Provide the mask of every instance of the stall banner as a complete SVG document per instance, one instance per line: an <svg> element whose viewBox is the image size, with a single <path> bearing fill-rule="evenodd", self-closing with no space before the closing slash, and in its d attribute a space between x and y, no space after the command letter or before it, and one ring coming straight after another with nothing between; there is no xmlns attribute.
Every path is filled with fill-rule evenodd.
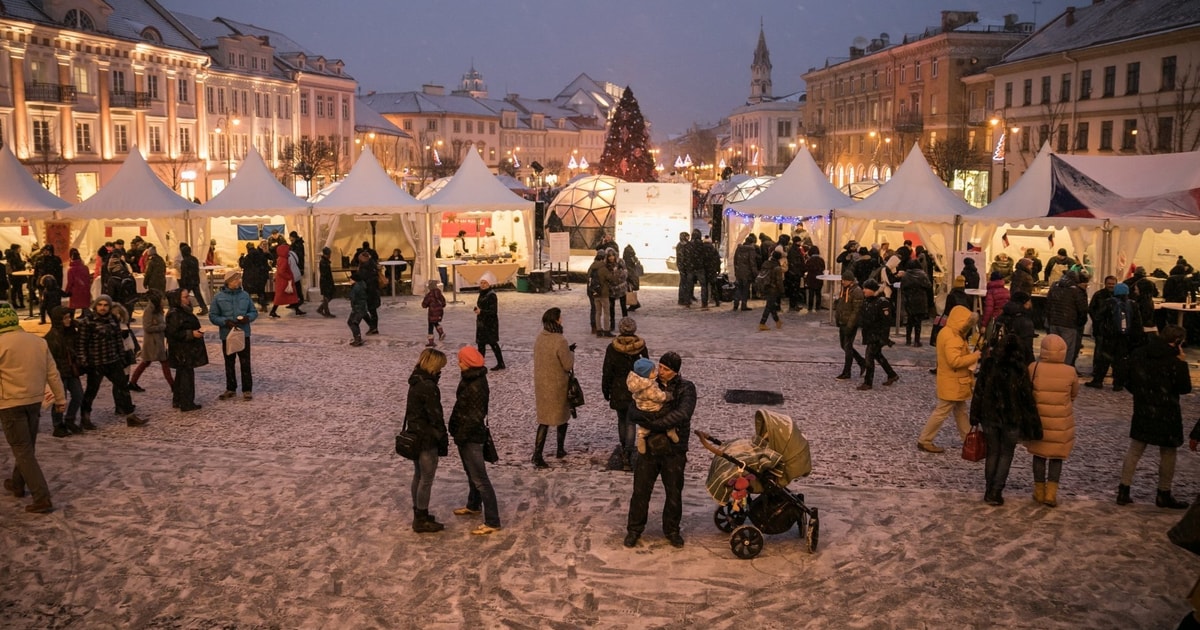
<svg viewBox="0 0 1200 630"><path fill-rule="evenodd" d="M63 260L64 264L69 261L69 253L71 246L71 223L68 221L46 221L44 229L45 236L44 241L47 244L53 245L56 255Z"/></svg>
<svg viewBox="0 0 1200 630"><path fill-rule="evenodd" d="M622 183L617 186L615 200L616 226L614 238L620 246L632 245L647 273L667 272L666 259L675 254L675 247L681 232L692 232L692 194L690 184L652 183Z"/></svg>

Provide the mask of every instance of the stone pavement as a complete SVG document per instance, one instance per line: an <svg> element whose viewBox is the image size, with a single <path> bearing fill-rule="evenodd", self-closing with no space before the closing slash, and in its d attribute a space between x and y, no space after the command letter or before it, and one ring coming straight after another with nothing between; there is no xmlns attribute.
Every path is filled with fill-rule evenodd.
<svg viewBox="0 0 1200 630"><path fill-rule="evenodd" d="M933 404L932 349L896 347L887 352L903 378L893 387L857 393L854 381L835 381L841 357L826 314L785 314L783 330L757 331L758 314L674 307L674 289L645 289L638 323L654 357L671 348L684 356L682 374L697 383L700 396L694 426L725 438L752 434L752 407L723 403L725 389L775 389L786 396L778 410L796 419L812 442L815 472L791 486L822 514L821 546L810 556L796 532L770 537L757 560L737 561L711 519L714 505L701 486L711 458L695 445L689 458L682 551L669 547L656 529L662 493L656 493L647 535L636 550L621 547L630 475L602 470L615 441L615 423L598 390L605 341L588 335L582 290L542 295L501 293L501 328L509 370L491 375L491 420L503 461L491 468L505 529L485 539L466 534L476 521L450 515L466 495L465 477L455 454L441 461L431 510L449 526L442 534L419 536L409 530L411 464L388 452L402 417L407 375L424 341L424 313L415 297L385 304L381 336L352 349L342 320L287 318L255 324L255 401L215 401L224 381L218 363L198 371L199 413L172 412L165 384L148 370L136 400L150 426L128 429L108 415L104 393L96 407L100 431L65 439L51 438L46 413L38 452L59 509L49 516L26 515L13 497L0 497L0 546L10 560L0 565L0 625L7 627L626 627L1015 628L1162 628L1177 623L1200 564L1164 536L1181 515L1152 507L1156 452L1147 452L1134 485L1135 505L1119 509L1112 501L1128 429L1129 396L1083 388L1077 406L1078 444L1064 471L1059 509L1040 508L1029 501L1029 457L1019 448L1003 508L982 505L982 466L957 457L958 438L948 426L938 438L948 453L934 456L915 450L915 437ZM538 472L526 464L533 431L529 349L547 307L561 306L588 402L570 428L567 457ZM447 310L448 352L473 337L472 295ZM1200 459L1181 451L1175 489L1185 499L1200 491ZM449 369L440 382L448 414L458 378ZM1197 416L1191 396L1184 401L1185 419ZM12 465L5 449L0 466Z"/></svg>

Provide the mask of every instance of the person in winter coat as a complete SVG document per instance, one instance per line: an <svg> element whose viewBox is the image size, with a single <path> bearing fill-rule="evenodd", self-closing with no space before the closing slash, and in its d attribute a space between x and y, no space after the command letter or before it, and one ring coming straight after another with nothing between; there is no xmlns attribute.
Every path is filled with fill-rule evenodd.
<svg viewBox="0 0 1200 630"><path fill-rule="evenodd" d="M834 304L835 320L839 328L839 344L845 355L843 369L836 378L840 380L847 380L851 378L851 372L852 364L856 363L859 367L861 376L866 371L866 365L864 357L855 349L854 344L859 326L859 317L864 299L863 293L856 281L856 276L848 269L842 273L841 288L839 295Z"/></svg>
<svg viewBox="0 0 1200 630"><path fill-rule="evenodd" d="M54 245L48 243L43 247L38 259L35 269L35 275L40 278L44 276L49 275L53 277L57 287L62 287L64 277L62 263L61 259L56 255Z"/></svg>
<svg viewBox="0 0 1200 630"><path fill-rule="evenodd" d="M1104 278L1104 286L1093 294L1088 303L1088 311L1092 326L1092 334L1094 347L1093 354L1093 376L1096 372L1095 365L1099 360L1104 350L1104 341L1101 318L1102 312L1114 294L1114 290L1117 283L1115 276L1110 275Z"/></svg>
<svg viewBox="0 0 1200 630"><path fill-rule="evenodd" d="M798 239L791 239L785 251L784 258L786 265L784 284L784 294L788 300L788 312L799 312L805 301L805 265L806 253Z"/></svg>
<svg viewBox="0 0 1200 630"><path fill-rule="evenodd" d="M1028 258L1023 258L1017 262L1012 275L1009 289L1012 292L1020 291L1032 295L1038 275L1034 268L1033 262Z"/></svg>
<svg viewBox="0 0 1200 630"><path fill-rule="evenodd" d="M759 271L758 254L754 235L748 235L742 244L737 246L734 256L734 273L736 286L733 303L733 310L749 311L748 302L750 298L752 285Z"/></svg>
<svg viewBox="0 0 1200 630"><path fill-rule="evenodd" d="M1092 377L1084 386L1102 390L1105 377L1111 365L1113 373L1113 391L1122 392L1129 379L1130 361L1130 353L1145 342L1147 336L1141 321L1140 309L1129 298L1129 286L1122 283L1114 284L1111 297L1101 305L1093 318L1093 335L1099 338L1094 354ZM1126 321L1120 323L1118 313L1124 314Z"/></svg>
<svg viewBox="0 0 1200 630"><path fill-rule="evenodd" d="M637 256L633 247L627 244L622 251L622 258L626 270L628 274L628 289L626 297L629 311L635 311L639 309L641 305L637 293L640 288L640 279L644 272L644 268Z"/></svg>
<svg viewBox="0 0 1200 630"><path fill-rule="evenodd" d="M1137 266L1135 270L1133 276L1124 282L1130 289L1131 299L1139 306L1141 320L1146 331L1152 333L1155 329L1154 298L1158 297L1159 293L1156 284L1148 278L1145 267Z"/></svg>
<svg viewBox="0 0 1200 630"><path fill-rule="evenodd" d="M973 309L973 298L965 293L965 278L960 275L954 278L951 290L947 295L941 315L936 319L932 327L930 341L930 345L936 346L936 341L948 318L949 314L955 306L963 306L969 310ZM931 372L936 374L936 366Z"/></svg>
<svg viewBox="0 0 1200 630"><path fill-rule="evenodd" d="M319 272L319 278L318 282L320 294L322 299L321 303L316 310L318 313L327 318L331 318L336 317L329 310L329 302L333 299L334 295L335 284L332 271L331 256L331 248L325 246L322 250L318 266Z"/></svg>
<svg viewBox="0 0 1200 630"><path fill-rule="evenodd" d="M966 289L978 289L980 286L980 275L973 258L967 257L963 259L963 267L960 274L964 277Z"/></svg>
<svg viewBox="0 0 1200 630"><path fill-rule="evenodd" d="M721 257L715 245L706 238L694 240L694 254L698 262L697 277L701 286L701 309L707 309L710 299L715 307L720 307L720 287L717 281L721 268Z"/></svg>
<svg viewBox="0 0 1200 630"><path fill-rule="evenodd" d="M620 304L622 317L628 316L628 306L626 302L626 297L628 290L628 274L623 261L611 248L608 252L606 265L611 272L609 291L608 313L611 333L616 330L616 305Z"/></svg>
<svg viewBox="0 0 1200 630"><path fill-rule="evenodd" d="M364 243L364 248L359 251L356 256L358 263L357 268L352 275L352 280L362 279L366 285L368 313L366 319L368 326L367 335L379 335L379 320L378 309L381 304L378 255Z"/></svg>
<svg viewBox="0 0 1200 630"><path fill-rule="evenodd" d="M91 302L91 291L92 277L86 265L82 260L78 250L73 248L70 252L70 262L68 268L66 289L68 296L68 309L89 309Z"/></svg>
<svg viewBox="0 0 1200 630"><path fill-rule="evenodd" d="M1128 386L1134 398L1130 435L1130 446L1125 456L1118 490L1117 503L1121 505L1132 503L1130 488L1137 465L1147 445L1159 446L1160 451L1159 474L1156 506L1171 509L1185 509L1188 504L1173 497L1171 490L1174 473L1177 448L1183 444L1182 416L1179 397L1192 391L1188 366L1182 347L1186 334L1182 327L1170 325L1157 334L1150 336L1146 344L1133 352L1130 360L1131 366Z"/></svg>
<svg viewBox="0 0 1200 630"><path fill-rule="evenodd" d="M290 247L284 243L276 247L277 257L274 284L274 292L273 305L269 313L271 318L280 318L276 311L281 304L293 310L296 315L301 316L307 314L299 308L300 300L295 288L295 282L299 275L298 263L290 253Z"/></svg>
<svg viewBox="0 0 1200 630"><path fill-rule="evenodd" d="M143 336L140 361L130 376L129 390L136 392L145 392L145 389L138 385L138 380L145 369L155 362L159 362L163 376L169 387L174 387L174 379L171 372L166 344L166 316L163 306L165 299L163 294L157 290L149 290L146 295L147 305L143 312Z"/></svg>
<svg viewBox="0 0 1200 630"><path fill-rule="evenodd" d="M1001 251L994 259L989 271L993 274L999 273L1002 280L1007 281L1014 274L1014 261L1005 253Z"/></svg>
<svg viewBox="0 0 1200 630"><path fill-rule="evenodd" d="M135 407L130 396L124 360L123 330L121 324L112 312L113 300L107 295L99 295L91 308L77 320L76 358L80 367L87 375L86 387L80 408L81 426L89 431L98 428L90 421L93 403L105 378L112 383L113 399L117 415L125 417L128 426L142 426L147 422L135 415Z"/></svg>
<svg viewBox="0 0 1200 630"><path fill-rule="evenodd" d="M678 241L675 246L675 255L676 267L679 277L678 305L689 306L694 300L695 270L690 241L692 236L687 232L681 232Z"/></svg>
<svg viewBox="0 0 1200 630"><path fill-rule="evenodd" d="M84 430L75 422L83 397L81 374L75 352L77 334L72 309L60 306L53 309L50 314L51 328L44 338L54 360L65 391L70 397L65 409L52 409L53 437L65 437L70 434L80 434Z"/></svg>
<svg viewBox="0 0 1200 630"><path fill-rule="evenodd" d="M592 333L598 337L604 337L608 335L608 326L605 320L607 315L608 289L610 285L606 280L608 274L607 267L607 257L604 251L598 251L587 271L587 278L586 293L589 300Z"/></svg>
<svg viewBox="0 0 1200 630"><path fill-rule="evenodd" d="M1010 290L1005 286L1004 279L999 271L993 271L986 286L986 294L983 301L983 311L980 324L981 328L986 328L993 318L999 316L1002 309L1011 299Z"/></svg>
<svg viewBox="0 0 1200 630"><path fill-rule="evenodd" d="M368 301L366 284L361 278L357 278L351 288L349 296L351 312L347 320L347 325L352 333L352 339L349 343L350 346L359 347L364 344L361 333L360 323L368 316ZM431 334L427 347L434 347ZM436 284L434 279L429 282Z"/></svg>
<svg viewBox="0 0 1200 630"><path fill-rule="evenodd" d="M938 401L918 439L917 449L932 453L942 453L944 449L936 445L933 441L948 416L953 412L960 437L964 438L969 430L968 401L972 394L975 379L973 369L980 359L980 352L969 350L968 339L977 322L977 314L965 307L957 306L950 311L945 327L937 337L937 368L936 393Z"/></svg>
<svg viewBox="0 0 1200 630"><path fill-rule="evenodd" d="M438 333L438 341L444 340L446 335L441 323L443 319L446 300L436 281L432 279L427 282L427 292L423 298L421 306L427 310L427 346L432 347L436 345L434 338L434 331Z"/></svg>
<svg viewBox="0 0 1200 630"><path fill-rule="evenodd" d="M159 255L155 246L152 245L146 248L146 265L144 268L144 285L147 290L157 290L161 296L166 290L166 264L164 259Z"/></svg>
<svg viewBox="0 0 1200 630"><path fill-rule="evenodd" d="M1012 335L1006 335L992 353L982 361L973 394L970 421L972 425L981 424L987 445L985 468L986 489L984 499L989 505L998 506L1004 504L1002 494L1006 484L1017 442L1021 440L1039 439L1043 437L1031 380L1019 339Z"/></svg>
<svg viewBox="0 0 1200 630"><path fill-rule="evenodd" d="M491 272L484 272L479 281L479 292L476 306L474 310L477 318L475 339L477 348L484 357L489 345L496 356L496 364L491 371L498 371L506 369L503 355L499 344L500 338L498 315L498 299L493 285L497 280Z"/></svg>
<svg viewBox="0 0 1200 630"><path fill-rule="evenodd" d="M928 316L928 301L926 293L932 286L931 280L924 270L920 261L914 259L907 262L908 266L901 277L900 281L901 285L902 301L906 317L906 346L921 347L922 323Z"/></svg>
<svg viewBox="0 0 1200 630"><path fill-rule="evenodd" d="M471 531L471 535L487 535L502 529L496 494L487 474L483 448L489 436L486 420L488 415L490 394L484 357L472 346L463 346L458 353L458 364L461 371L461 379L457 389L455 402L449 420L449 431L458 449L470 486L465 506L454 510L454 514L460 516L476 515L483 511L484 523Z"/></svg>
<svg viewBox="0 0 1200 630"><path fill-rule="evenodd" d="M1076 260L1069 256L1065 248L1061 248L1057 250L1057 255L1049 259L1045 266L1043 280L1049 284L1053 284L1059 280L1064 273L1070 270L1071 266L1075 264Z"/></svg>
<svg viewBox="0 0 1200 630"><path fill-rule="evenodd" d="M533 455L531 461L538 468L549 468L543 457L543 451L550 426L556 427L558 441L557 458L566 457L564 446L568 423L573 411L567 402L567 390L568 376L574 369L574 344L569 345L564 337L560 309L556 307L546 310L542 317L543 329L535 340L533 348L533 362L535 407L538 424Z"/></svg>
<svg viewBox="0 0 1200 630"><path fill-rule="evenodd" d="M53 308L61 305L62 300L65 295L61 288L61 281L56 280L54 276L49 274L41 275L39 282L41 296L39 306L40 324L46 324L46 316Z"/></svg>
<svg viewBox="0 0 1200 630"><path fill-rule="evenodd" d="M201 405L195 403L195 368L204 366L208 364L207 352L199 319L192 313L186 289L176 289L166 294L169 307L165 324L167 347L167 356L176 373L172 386L172 405L183 413L201 409ZM214 309L218 300L214 299Z"/></svg>
<svg viewBox="0 0 1200 630"><path fill-rule="evenodd" d="M247 253L240 258L239 265L243 273L243 286L248 293L257 297L258 309L265 312L267 308L266 288L270 274L270 263L267 253L267 241L262 241L256 246L252 243L247 243Z"/></svg>
<svg viewBox="0 0 1200 630"><path fill-rule="evenodd" d="M1078 276L1076 272L1066 271L1051 288L1047 296L1047 332L1061 336L1068 346L1067 364L1073 366L1078 346L1080 342L1078 330L1087 320L1088 314L1086 293L1077 289Z"/></svg>
<svg viewBox="0 0 1200 630"><path fill-rule="evenodd" d="M411 489L414 514L412 529L418 533L435 533L445 528L429 511L430 498L439 458L448 454L449 441L438 383L441 373L447 362L445 354L435 348L426 348L421 352L418 362L408 380L408 393L404 420L408 430L419 435L418 449L419 455L415 461Z"/></svg>
<svg viewBox="0 0 1200 630"><path fill-rule="evenodd" d="M822 282L818 277L825 273L826 262L821 256L818 246L813 246L809 248L807 257L804 263L804 287L806 291L808 312L824 310L821 303L821 296Z"/></svg>
<svg viewBox="0 0 1200 630"><path fill-rule="evenodd" d="M181 254L179 288L187 289L191 298L195 300L201 309L199 315L203 316L209 312L201 291L200 265L198 259L192 254L192 250L187 243L180 243L179 250Z"/></svg>
<svg viewBox="0 0 1200 630"><path fill-rule="evenodd" d="M1029 260L1030 264L1028 270L1035 282L1042 277L1043 264L1035 248L1030 247L1025 250L1023 260ZM1021 264L1018 260L1018 266ZM1014 274L1017 272L1014 269Z"/></svg>
<svg viewBox="0 0 1200 630"><path fill-rule="evenodd" d="M256 320L258 313L248 293L242 289L241 274L236 271L228 271L225 276L223 288L213 297L213 308L209 314L209 321L219 329L225 368L226 390L219 396L219 400L227 400L236 396L237 386L237 372L235 372L235 361L240 365L243 399L248 401L253 399L253 382L251 360L251 323ZM229 353L226 344L230 332L236 328L240 328L244 335L244 346L241 351Z"/></svg>
<svg viewBox="0 0 1200 630"><path fill-rule="evenodd" d="M1052 508L1057 505L1057 493L1063 462L1070 456L1075 440L1075 422L1073 404L1079 392L1078 378L1073 368L1065 364L1066 344L1059 336L1051 334L1041 339L1039 360L1028 366L1043 433L1042 439L1026 442L1025 447L1033 457L1032 464L1034 483L1033 499Z"/></svg>
<svg viewBox="0 0 1200 630"><path fill-rule="evenodd" d="M855 240L849 240L843 247L843 251L836 257L835 262L840 265L840 272L844 272L848 269L853 270L854 265L859 259L859 243ZM859 281L865 281L865 279Z"/></svg>
<svg viewBox="0 0 1200 630"><path fill-rule="evenodd" d="M136 286L136 281L129 266L124 257L122 250L115 250L108 260L107 267L109 275L105 287L115 304L120 304L130 311L133 304L136 300L137 295Z"/></svg>
<svg viewBox="0 0 1200 630"><path fill-rule="evenodd" d="M621 320L618 327L619 334L607 347L602 366L602 377L601 390L605 400L609 402L610 408L616 411L618 436L621 450L621 463L624 470L632 470L636 426L627 420L627 412L632 399L625 380L638 358L648 358L649 354L644 340L636 335L637 327L636 321L628 317Z"/></svg>
<svg viewBox="0 0 1200 630"><path fill-rule="evenodd" d="M859 322L862 328L862 338L866 351L864 359L865 364L864 381L856 388L861 391L872 389L875 364L879 362L888 376L883 385L890 386L900 378L883 354L883 348L890 344L889 332L893 315L890 302L881 295L879 283L869 279L862 287L864 299L859 317Z"/></svg>
<svg viewBox="0 0 1200 630"><path fill-rule="evenodd" d="M1014 335L1019 339L1021 350L1027 364L1033 363L1036 359L1033 349L1033 341L1037 334L1030 314L1032 307L1032 300L1029 295L1019 292L1011 293L1011 299L1005 305L996 319L1007 335Z"/></svg>
<svg viewBox="0 0 1200 630"><path fill-rule="evenodd" d="M768 330L766 323L768 318L773 318L777 329L782 328L782 322L779 317L780 303L784 285L784 271L780 263L782 252L774 251L759 273L767 273L766 281L761 288L766 302L763 311L758 328L761 331Z"/></svg>

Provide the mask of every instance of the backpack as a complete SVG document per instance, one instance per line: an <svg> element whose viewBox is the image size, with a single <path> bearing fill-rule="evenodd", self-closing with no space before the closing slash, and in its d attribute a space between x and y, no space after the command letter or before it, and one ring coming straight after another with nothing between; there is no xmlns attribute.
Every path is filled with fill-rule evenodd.
<svg viewBox="0 0 1200 630"><path fill-rule="evenodd" d="M770 282L770 278L771 268L763 268L758 274L754 280L754 290L759 295L765 295L767 287Z"/></svg>
<svg viewBox="0 0 1200 630"><path fill-rule="evenodd" d="M1112 314L1111 333L1118 335L1124 335L1129 334L1131 327L1131 323L1130 304L1128 300L1123 300L1115 298L1111 298L1112 306Z"/></svg>
<svg viewBox="0 0 1200 630"><path fill-rule="evenodd" d="M1010 333L1010 318L1002 314L992 319L986 327L980 344L981 358L985 358L989 355L991 350L999 346L1003 341L1005 336Z"/></svg>

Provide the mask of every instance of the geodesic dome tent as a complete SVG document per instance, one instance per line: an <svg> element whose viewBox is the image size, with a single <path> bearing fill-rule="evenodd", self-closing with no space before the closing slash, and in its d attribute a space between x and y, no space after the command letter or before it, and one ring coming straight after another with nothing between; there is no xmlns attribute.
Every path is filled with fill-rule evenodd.
<svg viewBox="0 0 1200 630"><path fill-rule="evenodd" d="M725 193L723 204L733 204L748 200L761 192L770 186L777 178L774 176L760 176L758 177L748 178L735 184L732 189Z"/></svg>
<svg viewBox="0 0 1200 630"><path fill-rule="evenodd" d="M719 204L724 204L728 195L740 184L750 179L750 176L745 174L736 174L729 179L719 181L712 185L708 191L705 200L706 205Z"/></svg>
<svg viewBox="0 0 1200 630"><path fill-rule="evenodd" d="M575 249L592 249L598 244L601 233L605 232L612 233L615 228L615 202L616 188L623 180L611 176L593 175L572 180L551 202L547 218L554 216L560 221L564 230L570 233L570 248Z"/></svg>

